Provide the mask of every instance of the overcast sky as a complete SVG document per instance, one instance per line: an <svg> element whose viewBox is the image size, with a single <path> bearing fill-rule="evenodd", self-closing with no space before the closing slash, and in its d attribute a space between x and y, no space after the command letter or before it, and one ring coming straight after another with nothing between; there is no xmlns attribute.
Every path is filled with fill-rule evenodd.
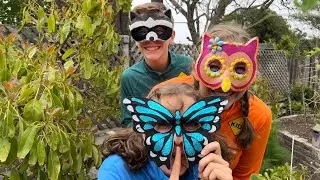
<svg viewBox="0 0 320 180"><path fill-rule="evenodd" d="M320 36L320 35L319 31L312 30L310 26L301 23L293 19L293 18L289 16L297 12L292 10L288 10L288 8L284 7L280 4L280 0L275 0L275 1L271 7L269 8L275 11L280 15L287 19L289 24L290 24L293 29L297 28L308 34L308 36ZM186 23L187 23L186 18L180 13L176 14L174 10L173 12L172 10L175 22L174 29L176 31L176 35L175 42L177 43L181 43L185 44L186 43L192 43L186 39L188 38L186 37L191 37L191 36ZM151 0L132 0L132 7L148 2L151 2ZM229 5L226 11L227 13L232 11L235 7L231 5ZM245 2L244 0L240 2L242 2L248 4L248 1L251 2L252 0L246 0ZM169 7L166 1L167 0L164 0L166 6ZM258 0L257 2L261 1L262 0Z"/></svg>

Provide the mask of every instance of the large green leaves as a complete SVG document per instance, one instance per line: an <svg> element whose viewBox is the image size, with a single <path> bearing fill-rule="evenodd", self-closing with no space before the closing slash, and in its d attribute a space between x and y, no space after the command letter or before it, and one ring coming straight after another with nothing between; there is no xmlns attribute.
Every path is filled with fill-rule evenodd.
<svg viewBox="0 0 320 180"><path fill-rule="evenodd" d="M14 116L14 112L11 111L11 108L10 108L8 109L7 109L4 117L0 123L0 137L8 137L12 138L13 137L15 133Z"/></svg>
<svg viewBox="0 0 320 180"><path fill-rule="evenodd" d="M10 138L10 142L11 146L10 151L7 158L5 163L3 163L7 166L10 166L17 158L18 143L16 138L15 137L11 139Z"/></svg>
<svg viewBox="0 0 320 180"><path fill-rule="evenodd" d="M39 100L36 100L34 99L30 101L25 105L24 110L24 116L27 120L34 121L39 121L43 115L44 111L42 107L42 105Z"/></svg>
<svg viewBox="0 0 320 180"><path fill-rule="evenodd" d="M53 32L55 32L56 28L55 18L53 14L50 14L49 18L48 19L48 31L52 33Z"/></svg>
<svg viewBox="0 0 320 180"><path fill-rule="evenodd" d="M17 157L22 158L24 158L30 151L33 145L34 141L36 135L39 130L39 126L32 124L22 133L21 138L19 142L18 148Z"/></svg>
<svg viewBox="0 0 320 180"><path fill-rule="evenodd" d="M38 162L38 163L41 167L44 163L46 159L46 153L45 144L43 140L40 140L37 145Z"/></svg>
<svg viewBox="0 0 320 180"><path fill-rule="evenodd" d="M8 156L10 151L11 145L8 138L0 138L0 162L5 162Z"/></svg>
<svg viewBox="0 0 320 180"><path fill-rule="evenodd" d="M49 178L53 180L57 180L59 176L60 170L61 168L59 158L57 152L51 149L50 150L48 158L48 172Z"/></svg>
<svg viewBox="0 0 320 180"><path fill-rule="evenodd" d="M24 42L12 34L8 37L0 37L0 148L0 161L2 165L11 169L11 179L64 179L85 179L86 171L94 165L99 166L101 162L101 152L94 144L94 139L90 136L91 122L89 118L101 119L114 114L120 104L116 103L118 87L118 79L121 73L112 76L105 76L105 70L118 68L110 65L110 55L118 51L118 46L120 39L114 28L114 16L119 9L130 4L130 0L122 0L116 3L117 8L112 7L111 2L96 0L70 1L69 5L57 9L57 4L53 1L40 2L29 0L23 11L24 19L21 24L28 25L28 29L36 29L37 32L31 42ZM88 108L88 104L97 105L96 111L91 117L85 116L83 107Z"/></svg>
<svg viewBox="0 0 320 180"><path fill-rule="evenodd" d="M63 54L62 59L65 60L69 57L69 56L75 52L75 49L74 48L70 48Z"/></svg>
<svg viewBox="0 0 320 180"><path fill-rule="evenodd" d="M28 160L30 165L35 165L37 162L38 155L37 154L37 144L38 143L34 142L29 154L29 158Z"/></svg>
<svg viewBox="0 0 320 180"><path fill-rule="evenodd" d="M90 17L86 15L83 14L78 17L76 27L79 29L83 30L84 33L88 36L92 36L95 29L96 28L92 25L92 21Z"/></svg>
<svg viewBox="0 0 320 180"><path fill-rule="evenodd" d="M62 153L64 153L70 150L70 142L67 136L64 132L60 132L59 152Z"/></svg>

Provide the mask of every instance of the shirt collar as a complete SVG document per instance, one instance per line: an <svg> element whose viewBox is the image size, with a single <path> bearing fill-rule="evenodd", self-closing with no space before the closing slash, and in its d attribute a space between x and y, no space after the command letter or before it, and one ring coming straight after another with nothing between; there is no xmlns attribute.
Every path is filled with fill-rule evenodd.
<svg viewBox="0 0 320 180"><path fill-rule="evenodd" d="M143 65L145 72L149 73L153 78L157 78L164 75L171 70L174 66L174 62L173 53L169 52L168 51L169 55L169 64L167 70L163 72L160 72L154 71L150 69L145 61L145 59L142 60Z"/></svg>

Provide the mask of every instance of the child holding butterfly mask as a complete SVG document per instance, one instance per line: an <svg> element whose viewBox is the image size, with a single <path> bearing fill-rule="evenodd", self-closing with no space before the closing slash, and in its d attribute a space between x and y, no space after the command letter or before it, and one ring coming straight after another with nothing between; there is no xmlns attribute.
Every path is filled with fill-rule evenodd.
<svg viewBox="0 0 320 180"><path fill-rule="evenodd" d="M195 89L199 90L200 97L219 96L223 96L228 98L228 103L222 115L221 128L218 134L223 136L228 145L228 148L234 152L234 156L230 162L230 166L233 171L233 179L249 180L252 173L259 173L271 128L272 114L267 105L254 95L248 93L248 89L253 82L257 71L257 57L259 42L257 38L250 39L248 33L240 27L232 25L217 25L212 29L205 33L198 46L200 52L199 56L193 65L193 76L186 76L171 79L156 86L156 88L168 83L185 83L194 84Z"/></svg>
<svg viewBox="0 0 320 180"><path fill-rule="evenodd" d="M219 129L220 125L220 120L219 116L224 107L227 102L222 98L208 98L199 100L192 86L185 84L175 84L161 87L150 94L149 99L143 98L129 98L124 101L127 107L132 113L133 122L135 132L129 129L118 132L109 138L106 144L106 148L110 154L99 169L98 179L168 179L168 175L171 179L176 180L180 178L190 180L196 179L200 176L204 179L215 180L213 179L226 180L232 179L231 170L228 166L228 162L221 157L228 159L228 151L225 147L220 149L220 144L212 139L211 135Z"/></svg>

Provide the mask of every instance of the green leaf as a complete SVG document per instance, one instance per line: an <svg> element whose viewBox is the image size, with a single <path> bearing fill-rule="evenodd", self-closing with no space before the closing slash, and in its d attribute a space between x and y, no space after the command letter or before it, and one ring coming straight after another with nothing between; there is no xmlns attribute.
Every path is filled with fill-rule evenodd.
<svg viewBox="0 0 320 180"><path fill-rule="evenodd" d="M83 7L84 12L89 13L90 9L91 11L92 5L92 1L90 0L84 0L82 4L82 9Z"/></svg>
<svg viewBox="0 0 320 180"><path fill-rule="evenodd" d="M30 51L28 55L28 56L30 59L34 56L37 51L37 47L33 47Z"/></svg>
<svg viewBox="0 0 320 180"><path fill-rule="evenodd" d="M91 36L92 36L95 29L92 24L92 21L90 17L88 16L84 16L84 23L83 30L86 35Z"/></svg>
<svg viewBox="0 0 320 180"><path fill-rule="evenodd" d="M3 50L0 49L0 70L2 70L6 69L6 64L7 64L6 60L6 56L3 51Z"/></svg>
<svg viewBox="0 0 320 180"><path fill-rule="evenodd" d="M59 158L56 151L55 151L51 149L50 150L48 158L48 171L49 179L53 180L57 180L59 176L60 170L61 168Z"/></svg>
<svg viewBox="0 0 320 180"><path fill-rule="evenodd" d="M78 180L86 180L85 176L86 178L86 176L83 168L82 168L79 173L78 179L79 178Z"/></svg>
<svg viewBox="0 0 320 180"><path fill-rule="evenodd" d="M65 40L70 32L71 26L71 20L67 20L64 24L62 28L60 28L60 44L64 43Z"/></svg>
<svg viewBox="0 0 320 180"><path fill-rule="evenodd" d="M75 66L74 65L74 62L71 60L70 60L65 63L64 64L64 69L67 70L71 67Z"/></svg>
<svg viewBox="0 0 320 180"><path fill-rule="evenodd" d="M64 153L70 150L70 142L67 136L62 132L60 132L60 138L59 151L60 153Z"/></svg>
<svg viewBox="0 0 320 180"><path fill-rule="evenodd" d="M8 138L0 138L0 162L5 162L8 156L10 151L11 145Z"/></svg>
<svg viewBox="0 0 320 180"><path fill-rule="evenodd" d="M81 15L79 15L77 19L76 28L82 30L84 26L85 20L84 21L84 17L81 13Z"/></svg>
<svg viewBox="0 0 320 180"><path fill-rule="evenodd" d="M2 84L1 82L0 84L0 89L3 93L7 93L5 91L5 89Z"/></svg>
<svg viewBox="0 0 320 180"><path fill-rule="evenodd" d="M32 121L40 121L41 117L43 116L44 110L40 101L38 100L33 99L27 103L24 108L24 112L23 114L25 118L26 119Z"/></svg>
<svg viewBox="0 0 320 180"><path fill-rule="evenodd" d="M94 162L95 165L98 166L99 166L98 162L99 164L99 159L100 155L99 157L99 152L97 148L93 145L92 146L92 154Z"/></svg>
<svg viewBox="0 0 320 180"><path fill-rule="evenodd" d="M35 165L37 162L37 157L38 159L37 154L37 142L34 142L31 151L30 149L29 159L28 161L30 165Z"/></svg>
<svg viewBox="0 0 320 180"><path fill-rule="evenodd" d="M53 93L51 93L52 97L52 104L55 106L64 108L63 107L63 105L61 100L58 96Z"/></svg>
<svg viewBox="0 0 320 180"><path fill-rule="evenodd" d="M19 101L21 104L21 101L28 100L29 100L31 95L34 93L34 89L33 87L29 88L28 89L28 84L26 84L21 88Z"/></svg>
<svg viewBox="0 0 320 180"><path fill-rule="evenodd" d="M46 148L45 144L43 140L40 140L37 145L38 162L38 163L40 166L44 165L44 163L46 159Z"/></svg>
<svg viewBox="0 0 320 180"><path fill-rule="evenodd" d="M92 151L93 151L92 147L93 147L91 142L88 138L85 142L84 149L85 147L85 156L91 158L92 156Z"/></svg>
<svg viewBox="0 0 320 180"><path fill-rule="evenodd" d="M78 157L79 157L77 151L78 150L76 145L75 145L74 141L70 140L70 155L72 159L73 169L74 170L76 170L76 165Z"/></svg>
<svg viewBox="0 0 320 180"><path fill-rule="evenodd" d="M21 158L25 158L25 157L30 151L33 145L35 137L38 132L39 128L39 126L32 124L22 133L20 143L19 141L17 157Z"/></svg>
<svg viewBox="0 0 320 180"><path fill-rule="evenodd" d="M55 32L56 27L55 18L53 14L50 14L49 18L48 19L48 31L51 33Z"/></svg>
<svg viewBox="0 0 320 180"><path fill-rule="evenodd" d="M77 21L76 28L83 30L84 33L89 36L93 36L92 35L94 31L94 29L92 27L92 21L90 17L86 15L83 14L81 15L77 18Z"/></svg>
<svg viewBox="0 0 320 180"><path fill-rule="evenodd" d="M62 59L65 60L69 57L69 56L75 52L75 49L74 48L70 48L63 54Z"/></svg>
<svg viewBox="0 0 320 180"><path fill-rule="evenodd" d="M11 166L12 164L17 158L18 143L16 138L14 136L10 141L11 146L10 151L5 163L3 163L7 166Z"/></svg>
<svg viewBox="0 0 320 180"><path fill-rule="evenodd" d="M76 109L80 108L83 104L83 99L81 95L77 90L76 93L76 103L77 101L76 105L78 106L75 106L75 110Z"/></svg>
<svg viewBox="0 0 320 180"><path fill-rule="evenodd" d="M42 24L43 25L46 18L46 15L44 9L40 6L39 5L38 12L38 20L36 26L36 27L39 33L40 31L41 33L42 28Z"/></svg>
<svg viewBox="0 0 320 180"><path fill-rule="evenodd" d="M14 170L11 170L10 176L10 180L20 180L20 176L18 172Z"/></svg>
<svg viewBox="0 0 320 180"><path fill-rule="evenodd" d="M80 151L77 157L75 165L76 163L76 172L79 174L82 168L83 160L81 153Z"/></svg>
<svg viewBox="0 0 320 180"><path fill-rule="evenodd" d="M14 117L14 113L9 110L7 110L3 123L4 123L3 129L4 128L3 132L4 137L10 137L10 138L14 137L15 133Z"/></svg>
<svg viewBox="0 0 320 180"><path fill-rule="evenodd" d="M52 150L56 151L59 143L59 137L56 131L54 130L53 130L48 138L46 138L47 142L51 149L54 149Z"/></svg>
<svg viewBox="0 0 320 180"><path fill-rule="evenodd" d="M49 96L47 92L43 92L39 100L41 104L43 109L45 109L48 105L48 108L51 108L52 106L52 100L47 96Z"/></svg>
<svg viewBox="0 0 320 180"><path fill-rule="evenodd" d="M20 140L24 130L24 126L23 121L19 118L18 124L19 132L19 140Z"/></svg>
<svg viewBox="0 0 320 180"><path fill-rule="evenodd" d="M39 5L38 12L38 19L44 19L45 17L45 13L44 9L40 6Z"/></svg>
<svg viewBox="0 0 320 180"><path fill-rule="evenodd" d="M13 67L12 72L13 76L17 76L17 75L21 68L22 64L21 60L19 59L15 59L13 62Z"/></svg>
<svg viewBox="0 0 320 180"><path fill-rule="evenodd" d="M84 76L86 79L90 79L91 75L92 75L93 65L91 63L89 58L86 58L84 62L84 69L85 73L84 71Z"/></svg>
<svg viewBox="0 0 320 180"><path fill-rule="evenodd" d="M48 81L51 82L55 81L56 77L56 74L57 70L51 67L49 67L47 75L48 75Z"/></svg>

